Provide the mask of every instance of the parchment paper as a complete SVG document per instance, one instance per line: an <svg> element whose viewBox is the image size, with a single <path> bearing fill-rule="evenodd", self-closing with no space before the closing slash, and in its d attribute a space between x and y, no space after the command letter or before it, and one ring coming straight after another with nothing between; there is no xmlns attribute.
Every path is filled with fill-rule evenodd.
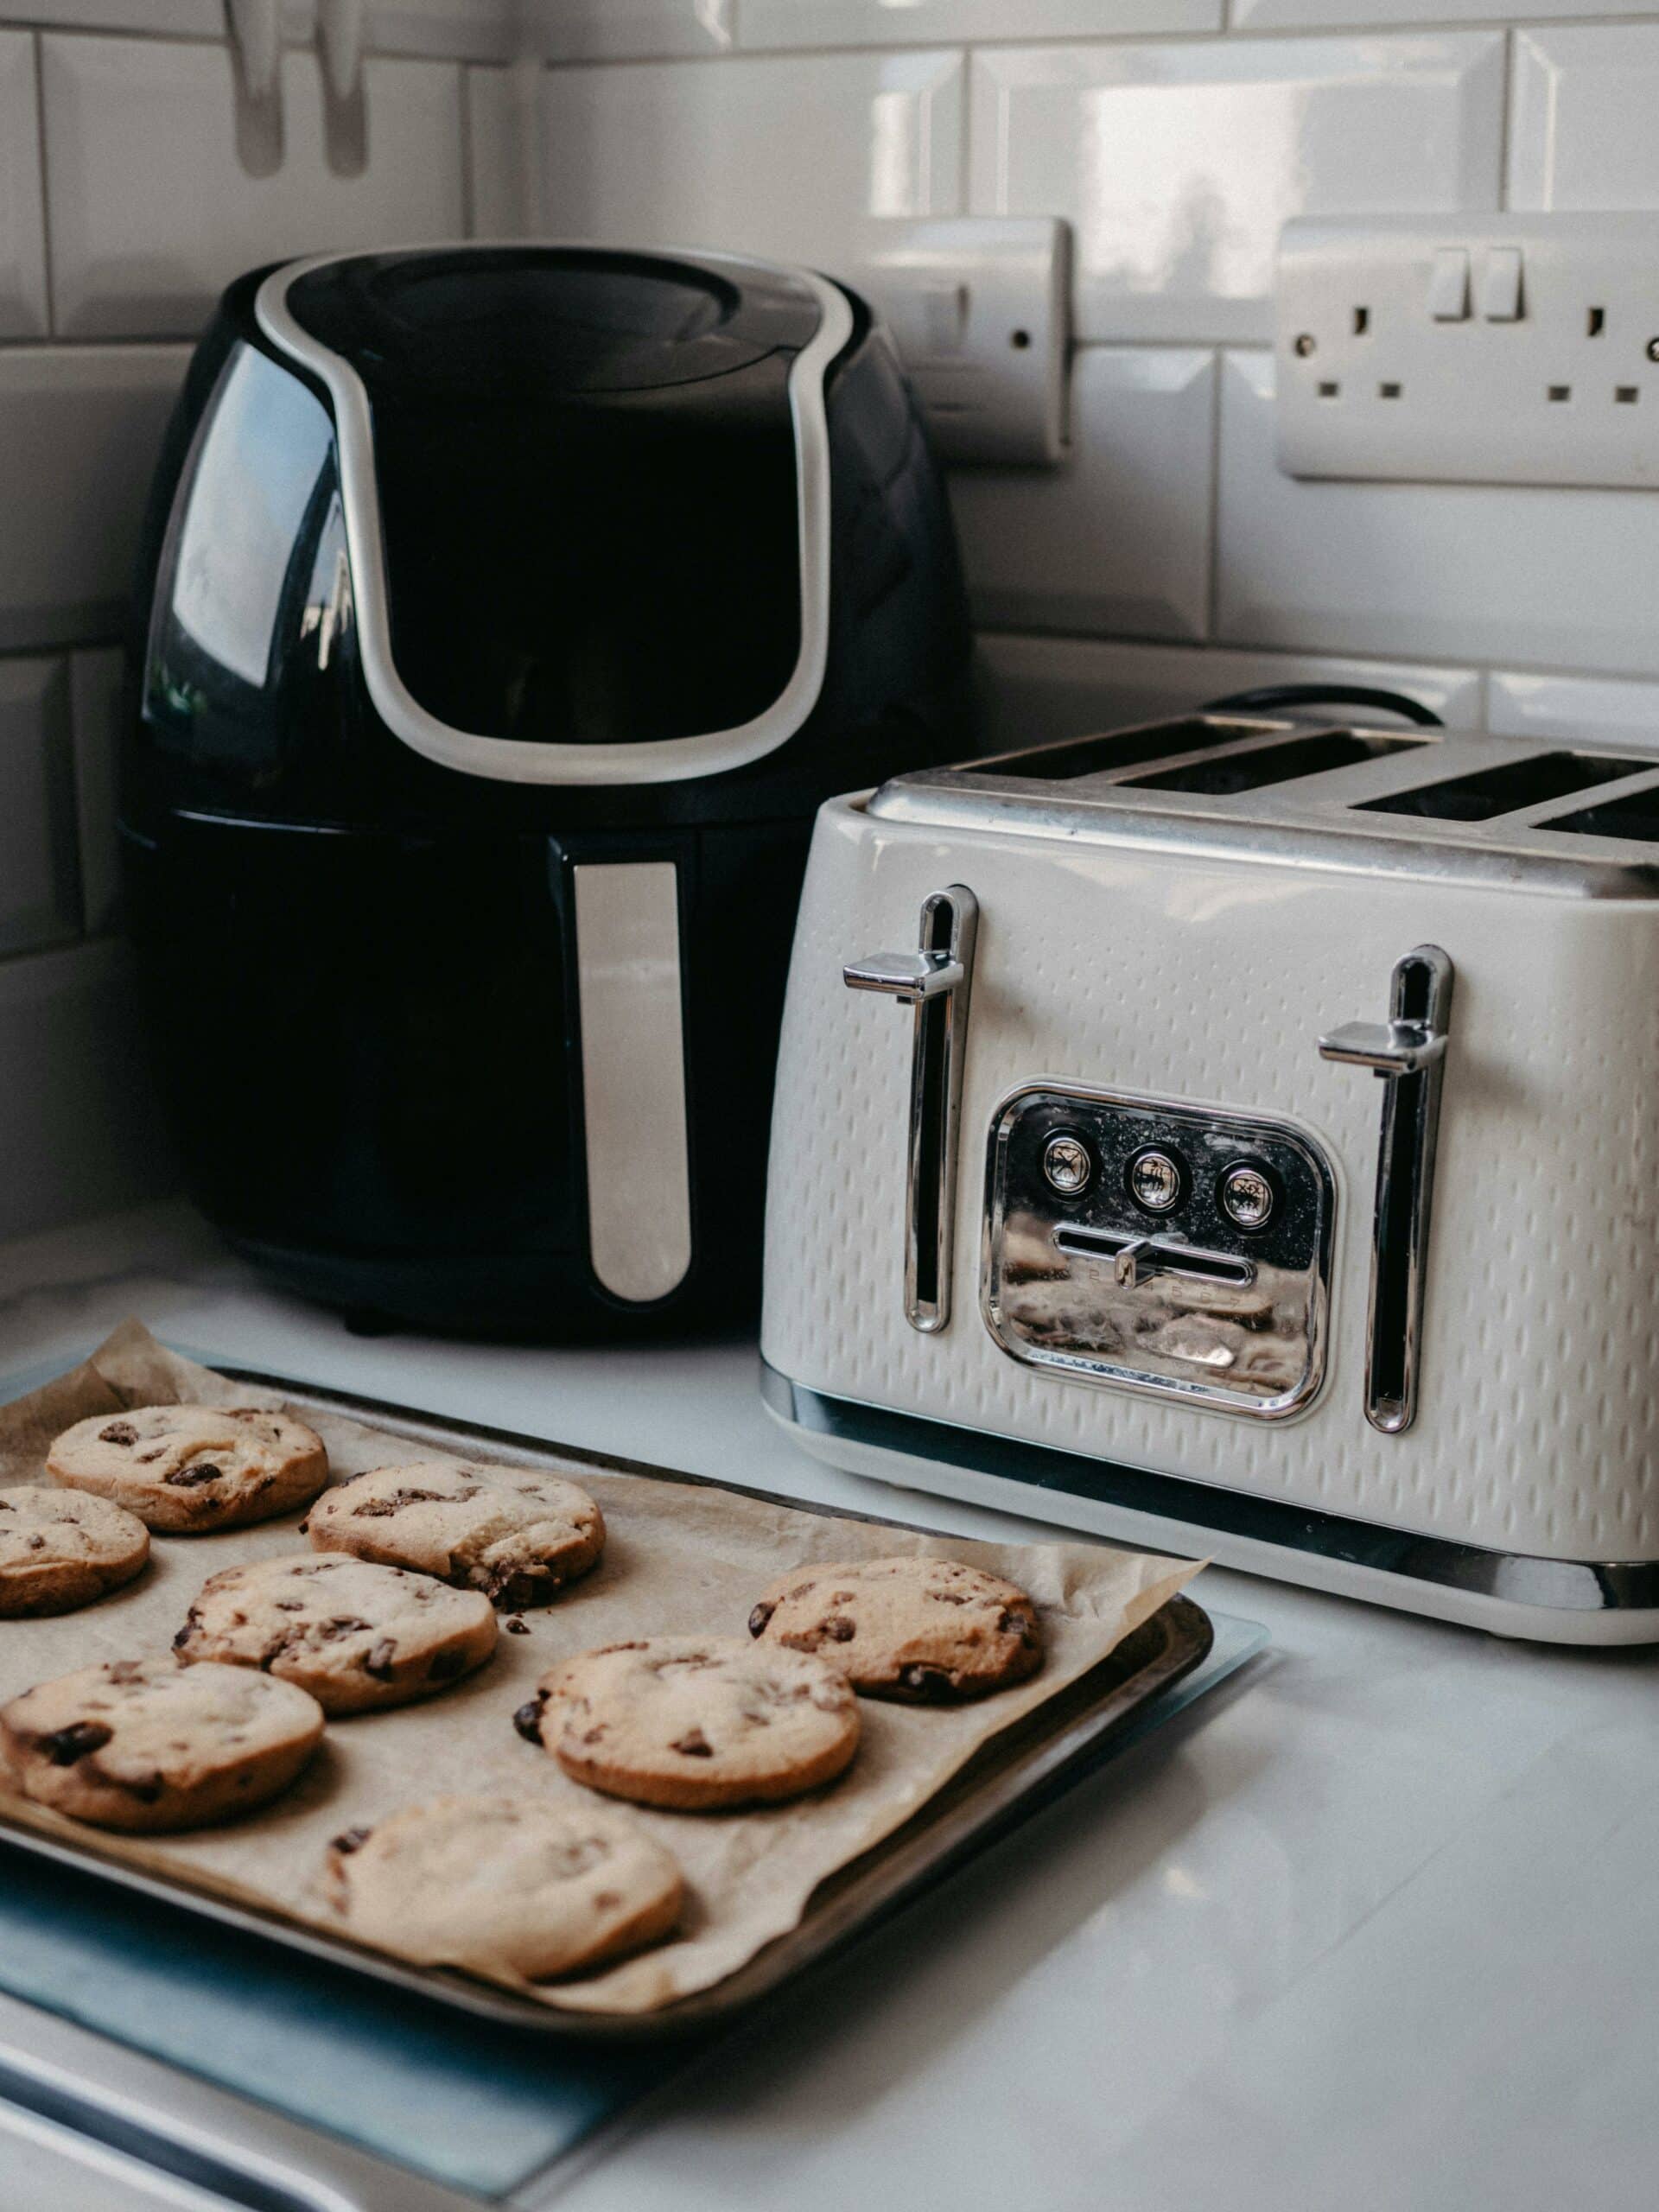
<svg viewBox="0 0 1659 2212"><path fill-rule="evenodd" d="M681 1814L628 1808L679 1859L688 1882L688 1906L677 1936L640 1955L563 1984L531 1986L497 1974L485 1976L563 2009L642 2012L714 1985L798 1922L819 1883L899 1826L985 1743L1098 1662L1197 1573L1197 1564L1079 1544L997 1545L915 1535L766 1504L726 1491L599 1470L574 1455L563 1464L601 1504L608 1535L601 1565L552 1605L524 1614L529 1634L503 1633L493 1661L452 1690L424 1704L332 1721L315 1760L288 1795L230 1827L150 1840L89 1830L0 1788L6 1816L80 1840L175 1879L256 1902L341 1934L320 1883L325 1845L336 1833L437 1794L496 1791L584 1800L552 1758L516 1736L511 1716L555 1661L597 1643L658 1632L741 1634L759 1589L794 1563L911 1553L960 1559L1013 1579L1037 1600L1046 1643L1046 1663L1033 1680L976 1703L938 1710L861 1700L862 1740L852 1769L827 1789L775 1808L739 1814ZM207 1536L154 1538L151 1564L135 1583L83 1611L38 1621L0 1622L0 1701L78 1666L167 1649L203 1580L223 1567L306 1548L296 1514L275 1523ZM281 1405L279 1395L232 1383L164 1350L137 1321L126 1322L79 1369L0 1410L0 1487L45 1480L44 1457L56 1434L86 1415L156 1402ZM405 1458L443 1456L344 1418L295 1409L325 1438L335 1480Z"/></svg>

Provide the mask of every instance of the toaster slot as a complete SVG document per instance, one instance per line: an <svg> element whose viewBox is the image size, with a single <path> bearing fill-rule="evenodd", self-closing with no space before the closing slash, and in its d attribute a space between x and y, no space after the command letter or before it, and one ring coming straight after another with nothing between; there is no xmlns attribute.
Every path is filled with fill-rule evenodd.
<svg viewBox="0 0 1659 2212"><path fill-rule="evenodd" d="M1404 1431L1414 1419L1420 1385L1425 1282L1443 1071L1453 979L1452 963L1442 949L1421 944L1397 963L1392 978L1389 1020L1382 1024L1352 1022L1319 1039L1319 1054L1328 1060L1370 1070L1384 1081L1375 1204L1364 1410L1372 1426L1389 1434Z"/></svg>
<svg viewBox="0 0 1659 2212"><path fill-rule="evenodd" d="M1211 716L1189 716L1178 721L1140 726L974 764L976 776L1016 777L1023 780L1074 780L1086 776L1104 775L1159 760L1166 760L1264 733L1274 726L1260 721L1227 721Z"/></svg>
<svg viewBox="0 0 1659 2212"><path fill-rule="evenodd" d="M1533 756L1444 781L1359 802L1355 809L1447 822L1476 823L1539 805L1580 791L1633 776L1649 763L1559 751Z"/></svg>
<svg viewBox="0 0 1659 2212"><path fill-rule="evenodd" d="M1649 786L1607 801L1532 825L1537 829L1577 835L1654 843L1659 842L1659 788ZM1637 773L1638 763L1622 763L1624 773Z"/></svg>
<svg viewBox="0 0 1659 2212"><path fill-rule="evenodd" d="M881 993L914 1008L906 1177L906 1216L904 1298L906 1319L920 1332L937 1333L949 1324L963 1069L978 909L973 892L955 884L923 901L918 949L912 953L881 953L844 966L848 988Z"/></svg>
<svg viewBox="0 0 1659 2212"><path fill-rule="evenodd" d="M1239 751L1224 752L1151 775L1124 779L1130 788L1219 796L1228 796L1351 766L1422 745L1424 738L1329 729L1297 736L1276 743Z"/></svg>

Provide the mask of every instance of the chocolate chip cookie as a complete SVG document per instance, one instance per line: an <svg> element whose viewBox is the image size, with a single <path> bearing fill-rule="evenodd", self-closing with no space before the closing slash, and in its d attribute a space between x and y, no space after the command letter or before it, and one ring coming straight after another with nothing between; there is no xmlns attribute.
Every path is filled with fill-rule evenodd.
<svg viewBox="0 0 1659 2212"><path fill-rule="evenodd" d="M317 1701L296 1687L236 1668L213 1665L181 1669L166 1654L87 1667L32 1688L0 1709L0 1749L18 1787L31 1799L93 1825L130 1832L155 1833L209 1825L267 1802L293 1782L314 1751L325 1727Z"/></svg>
<svg viewBox="0 0 1659 2212"><path fill-rule="evenodd" d="M46 1485L23 1485L0 1491L0 1619L63 1613L91 1603L138 1575L149 1556L149 1535L143 1522L128 1510L104 1498Z"/></svg>
<svg viewBox="0 0 1659 2212"><path fill-rule="evenodd" d="M318 1550L351 1554L424 1573L458 1587L480 1590L504 1611L545 1603L594 1565L603 1546L605 1530L599 1508L580 1487L556 1477L489 1465L418 1462L368 1471L323 1494L308 1516L308 1540Z"/></svg>
<svg viewBox="0 0 1659 2212"><path fill-rule="evenodd" d="M327 1458L321 1440L308 1427L288 1416L256 1408L220 1409L195 1404L137 1408L116 1416L96 1415L76 1424L56 1440L48 1458L48 1471L60 1483L123 1504L155 1531L180 1535L208 1532L261 1522L305 1506L321 1490L328 1474Z"/></svg>
<svg viewBox="0 0 1659 2212"><path fill-rule="evenodd" d="M515 1716L519 1732L545 1746L575 1779L609 1794L677 1810L714 1809L789 1798L827 1783L844 1770L856 1751L861 1726L855 1700L843 1675L823 1661L797 1652L758 1649L739 1639L676 1635L601 1646L567 1661L543 1677L537 1696Z"/></svg>
<svg viewBox="0 0 1659 2212"><path fill-rule="evenodd" d="M327 1853L330 1896L354 1936L424 1961L493 1968L540 1981L642 1947L669 1933L680 1913L683 1885L677 1863L626 1815L607 1808L501 1796L452 1796L403 1809L368 1827L353 1827L334 1840Z"/></svg>
<svg viewBox="0 0 1659 2212"><path fill-rule="evenodd" d="M490 1657L497 1640L497 1623L489 1601L479 1593L456 1592L428 1577L352 1558L285 1555L225 1570L207 1580L173 1644L182 1662L216 1662L264 1670L304 1688L331 1716L391 1707L442 1692Z"/></svg>
<svg viewBox="0 0 1659 2212"><path fill-rule="evenodd" d="M782 1577L763 1593L749 1617L750 1633L764 1645L823 1654L864 1694L913 1701L953 1702L989 1694L1033 1674L1043 1662L1042 1639L1034 1605L1017 1586L961 1562L904 1555L862 1562L811 1566Z"/></svg>

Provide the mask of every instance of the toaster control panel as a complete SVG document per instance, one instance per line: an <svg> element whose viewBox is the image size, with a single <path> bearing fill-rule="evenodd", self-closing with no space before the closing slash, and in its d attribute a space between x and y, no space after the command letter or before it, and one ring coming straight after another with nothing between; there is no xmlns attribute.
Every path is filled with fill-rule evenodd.
<svg viewBox="0 0 1659 2212"><path fill-rule="evenodd" d="M1084 1087L1043 1085L1020 1091L1003 1105L992 1128L988 1169L982 1307L992 1336L1012 1357L1056 1373L1260 1418L1282 1418L1307 1406L1322 1382L1327 1338L1336 1182L1327 1157L1310 1136L1281 1121Z"/></svg>

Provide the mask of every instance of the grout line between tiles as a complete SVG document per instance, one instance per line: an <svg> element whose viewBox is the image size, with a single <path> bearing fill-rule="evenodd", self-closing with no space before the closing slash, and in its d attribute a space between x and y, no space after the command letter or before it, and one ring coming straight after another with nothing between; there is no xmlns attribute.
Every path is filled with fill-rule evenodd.
<svg viewBox="0 0 1659 2212"><path fill-rule="evenodd" d="M52 248L52 207L48 181L47 107L44 82L44 53L41 35L37 31L32 38L37 141L37 157L40 179L42 276L48 334L54 333L56 321L55 287Z"/></svg>
<svg viewBox="0 0 1659 2212"><path fill-rule="evenodd" d="M1497 207L1502 212L1510 208L1510 179L1513 124L1512 111L1516 94L1516 31L1511 28L1503 34Z"/></svg>
<svg viewBox="0 0 1659 2212"><path fill-rule="evenodd" d="M1225 362L1224 352L1218 348L1211 353L1211 461L1208 493L1208 547L1205 635L1206 642L1216 635L1219 613L1221 550L1220 525L1222 468L1222 405Z"/></svg>

